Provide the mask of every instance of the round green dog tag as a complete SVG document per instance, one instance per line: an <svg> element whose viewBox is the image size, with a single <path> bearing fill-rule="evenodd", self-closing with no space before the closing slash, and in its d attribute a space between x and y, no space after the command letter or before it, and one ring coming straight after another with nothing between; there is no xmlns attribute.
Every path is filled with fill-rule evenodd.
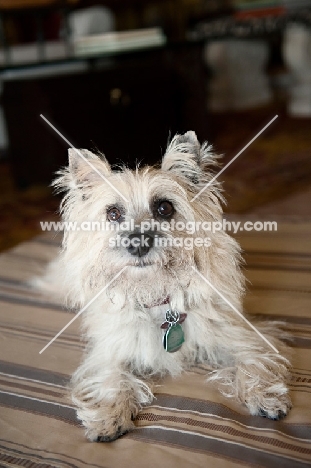
<svg viewBox="0 0 311 468"><path fill-rule="evenodd" d="M180 348L185 340L184 339L184 333L181 325L177 323L172 323L165 333L163 339L163 345L165 350L170 353L175 352Z"/></svg>

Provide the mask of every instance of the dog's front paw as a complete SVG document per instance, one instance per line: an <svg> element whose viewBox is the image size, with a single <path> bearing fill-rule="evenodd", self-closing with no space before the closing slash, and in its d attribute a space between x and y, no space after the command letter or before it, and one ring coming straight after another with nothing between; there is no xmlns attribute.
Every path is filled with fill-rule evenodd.
<svg viewBox="0 0 311 468"><path fill-rule="evenodd" d="M291 401L287 394L272 396L274 395L262 396L264 397L258 399L255 405L254 403L246 405L250 407L251 414L261 416L273 420L281 420L287 415L290 410L292 406Z"/></svg>
<svg viewBox="0 0 311 468"><path fill-rule="evenodd" d="M129 432L129 428L128 430L121 429L123 428L120 426L118 426L117 431L113 434L107 435L98 435L96 441L99 442L111 442L115 440Z"/></svg>
<svg viewBox="0 0 311 468"><path fill-rule="evenodd" d="M121 436L134 428L134 420L143 405L151 403L153 395L148 385L131 374L121 370L116 371L108 369L101 373L89 372L89 367L82 365L74 375L72 381L72 399L77 408L77 416L85 428L87 438L92 441L106 442L115 440ZM85 376L88 371L89 375Z"/></svg>
<svg viewBox="0 0 311 468"><path fill-rule="evenodd" d="M137 413L136 408L125 407L118 411L116 404L111 408L99 408L94 418L90 419L86 422L84 418L84 424L86 427L86 435L90 441L103 442L110 442L115 440L132 430L134 426L133 420Z"/></svg>
<svg viewBox="0 0 311 468"><path fill-rule="evenodd" d="M274 411L273 414L263 409L259 409L258 414L258 415L263 417L266 418L274 420L280 420L284 418L284 417L288 414L281 410ZM289 407L288 412L290 409Z"/></svg>
<svg viewBox="0 0 311 468"><path fill-rule="evenodd" d="M127 433L134 428L134 423L130 420L126 420L122 418L112 419L108 416L104 419L106 420L98 421L91 427L87 427L86 432L88 439L92 441L103 442L110 442L115 440Z"/></svg>

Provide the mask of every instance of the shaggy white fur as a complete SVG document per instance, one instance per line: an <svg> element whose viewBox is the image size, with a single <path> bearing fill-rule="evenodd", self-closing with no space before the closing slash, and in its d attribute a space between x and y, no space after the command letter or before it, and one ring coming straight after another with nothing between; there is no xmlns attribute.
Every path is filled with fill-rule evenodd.
<svg viewBox="0 0 311 468"><path fill-rule="evenodd" d="M72 377L71 388L79 419L83 422L89 440L108 441L113 440L134 427L133 420L142 406L153 400L152 383L154 377L168 373L174 376L196 363L208 362L217 369L209 376L209 381L217 381L223 393L247 405L251 414L277 419L287 414L291 405L286 384L289 366L285 345L275 337L275 325L256 325L282 354L274 353L261 338L242 321L231 309L197 274L193 266L204 276L238 309L242 310L241 300L244 292L244 279L240 269L240 247L225 231L209 232L210 244L186 249L171 245L163 247L154 245L144 254L138 251L130 252L128 248L109 244L110 238L117 238L118 232L109 230L91 232L65 231L61 255L49 266L44 283L60 291L68 304L73 307L83 307L112 280L111 284L83 314L84 337L87 341L84 361ZM79 150L129 202L124 201L74 150L69 150L70 161L69 167L60 172L54 187L66 192L62 205L63 219L67 221L106 221L109 210L116 209L123 221L134 220L136 226L145 221L153 219L164 220L157 207L164 201L174 208L169 218L177 221L220 221L222 217L220 182L214 181L196 200L189 202L212 178L217 159L207 144L200 145L193 131L174 138L168 147L160 167L145 167L130 171L126 167L113 172L104 157L95 155L86 150ZM160 305L167 296L172 310L188 314L183 326L185 341L177 352L169 353L162 347L164 308ZM158 231L157 235L165 237L190 237L186 231ZM206 238L206 232L198 226L191 238ZM113 282L115 275L125 266L125 271ZM124 231L121 236L130 238L132 231Z"/></svg>

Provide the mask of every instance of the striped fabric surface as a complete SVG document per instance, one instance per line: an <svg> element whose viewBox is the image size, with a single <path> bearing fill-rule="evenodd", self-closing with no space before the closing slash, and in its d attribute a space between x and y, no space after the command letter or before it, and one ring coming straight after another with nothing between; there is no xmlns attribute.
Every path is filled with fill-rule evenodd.
<svg viewBox="0 0 311 468"><path fill-rule="evenodd" d="M60 240L48 234L20 245L0 256L0 324L0 466L46 467L97 467L116 468L124 466L143 468L150 467L201 467L226 468L243 466L297 468L311 465L311 223L279 223L278 232L243 233L238 237L244 249L247 263L246 274L250 282L245 307L249 313L264 315L268 317L286 319L288 329L293 335L293 359L294 369L290 386L294 408L283 421L273 421L249 415L246 409L234 401L225 398L212 385L204 383L208 369L201 366L176 379L167 378L157 386L155 402L140 413L136 421L136 430L109 444L88 442L75 416L75 411L66 390L66 383L81 359L82 347L79 337L80 317L40 356L39 351L72 317L72 313L67 311L53 298L46 300L28 288L26 281L44 267L45 263L57 253Z"/></svg>

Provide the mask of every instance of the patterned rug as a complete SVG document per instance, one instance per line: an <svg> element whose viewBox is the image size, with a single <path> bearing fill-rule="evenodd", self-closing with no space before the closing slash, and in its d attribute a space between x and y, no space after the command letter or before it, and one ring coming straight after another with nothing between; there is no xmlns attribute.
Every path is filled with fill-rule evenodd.
<svg viewBox="0 0 311 468"><path fill-rule="evenodd" d="M230 213L240 213L249 211L263 204L268 203L299 191L305 187L310 186L311 176L311 119L294 119L287 116L284 107L276 106L236 113L216 114L210 116L211 134L210 142L213 143L216 152L224 154L223 165L227 164L277 113L279 116L264 133L249 146L221 175L228 204L225 210ZM50 188L45 186L34 186L22 192L15 188L8 163L1 163L0 168L0 250L4 250L32 237L40 232L40 220L54 217L59 204L59 199L53 197Z"/></svg>
<svg viewBox="0 0 311 468"><path fill-rule="evenodd" d="M278 232L270 233L259 232L241 233L239 239L246 253L248 288L245 303L246 310L251 314L287 322L286 328L292 337L293 369L289 386L294 408L284 420L276 421L250 415L247 409L235 401L222 396L213 385L206 383L206 376L210 369L206 366L194 367L191 371L173 379L168 377L155 387L156 397L152 405L142 410L136 419L134 431L109 444L90 443L85 439L84 432L76 418L75 411L66 389L69 376L77 367L83 351L83 344L79 338L80 317L75 321L40 356L39 352L73 317L72 312L63 308L56 295L45 298L27 285L27 280L42 270L48 259L54 258L59 244L51 235L40 236L18 246L0 256L0 318L1 322L0 361L0 425L1 429L0 466L95 468L111 467L160 468L210 467L217 468L255 467L260 468L311 468L311 278L310 259L311 251L310 224L280 224Z"/></svg>

